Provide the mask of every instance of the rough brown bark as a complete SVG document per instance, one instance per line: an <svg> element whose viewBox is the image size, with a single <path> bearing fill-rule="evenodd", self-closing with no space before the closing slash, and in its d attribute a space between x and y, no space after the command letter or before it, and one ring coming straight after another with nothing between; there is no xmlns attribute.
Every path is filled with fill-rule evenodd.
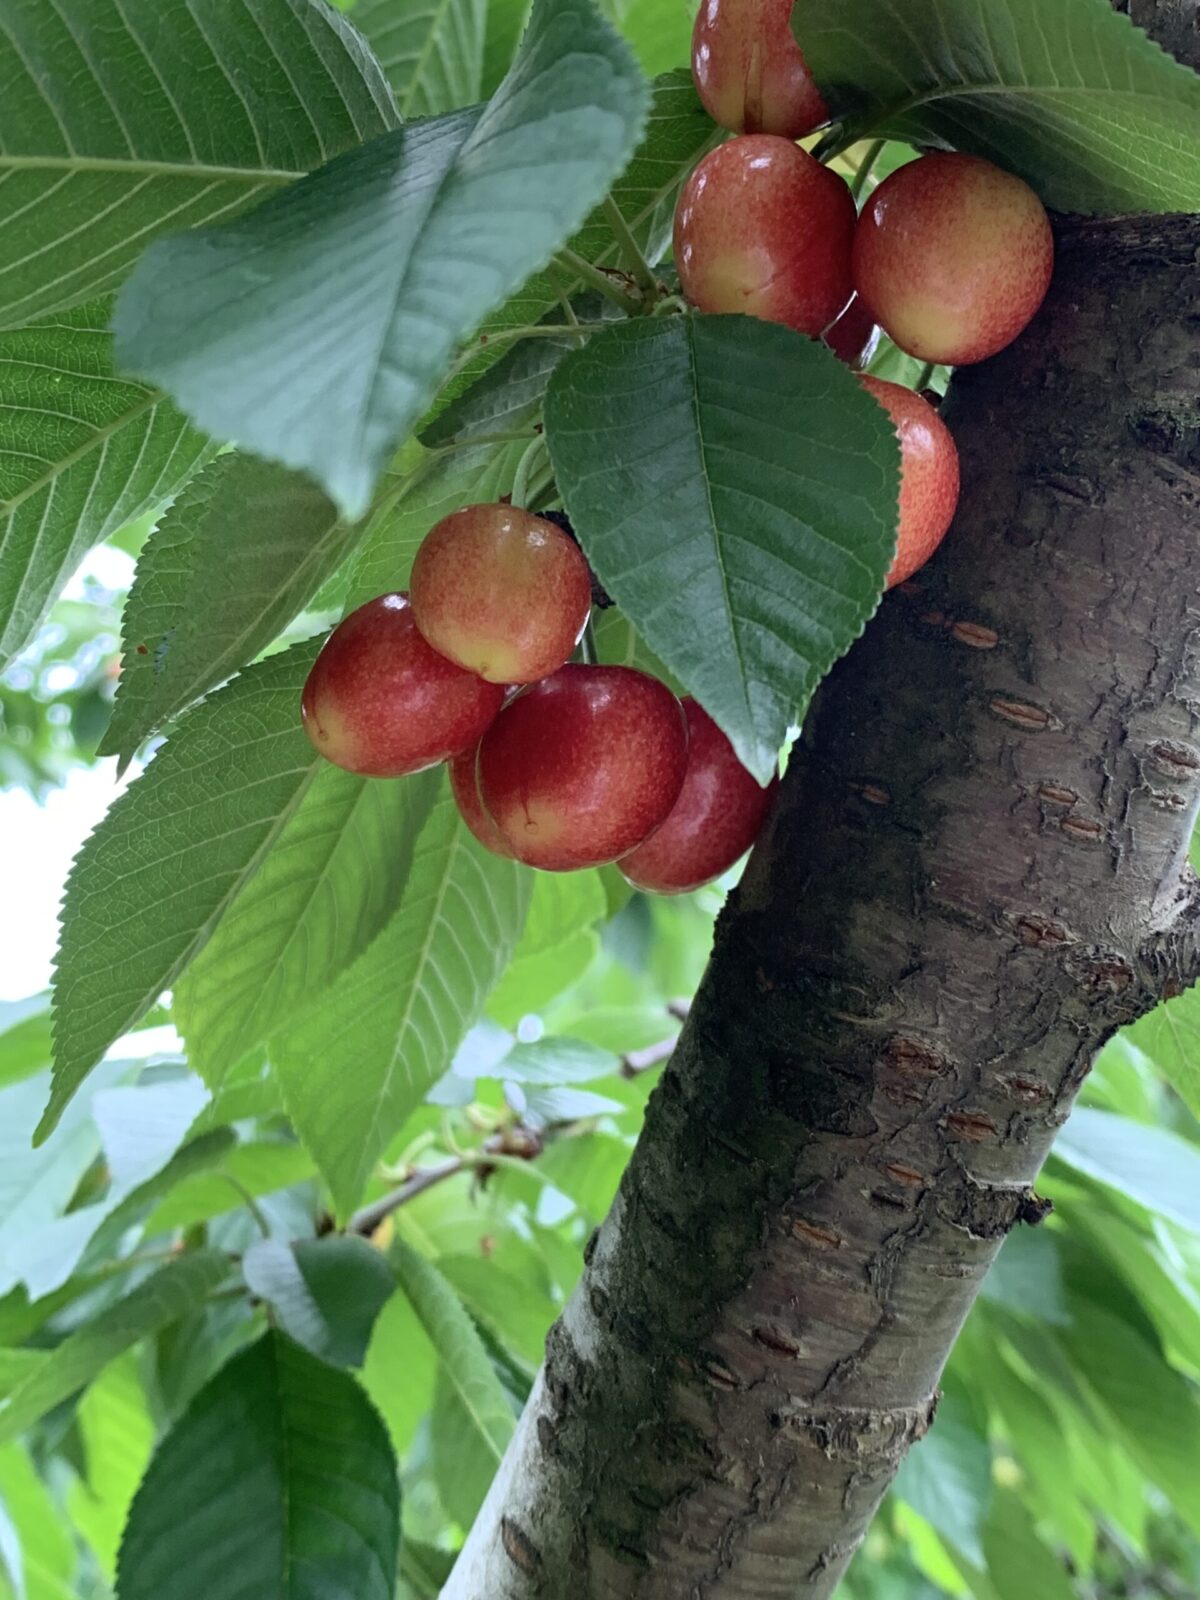
<svg viewBox="0 0 1200 1600"><path fill-rule="evenodd" d="M1032 330L998 360L957 375L946 411L964 459L963 507L941 556L882 611L819 695L772 824L720 923L713 959L609 1219L592 1245L581 1286L548 1342L545 1369L442 1600L824 1600L833 1590L906 1450L930 1425L941 1369L990 1263L1010 1228L1039 1216L1031 1185L1098 1047L1114 1029L1197 976L1200 904L1186 853L1200 798L1200 218L1151 218L1062 223L1055 286ZM1130 0L1125 8L1193 66L1200 60L1197 0Z"/></svg>

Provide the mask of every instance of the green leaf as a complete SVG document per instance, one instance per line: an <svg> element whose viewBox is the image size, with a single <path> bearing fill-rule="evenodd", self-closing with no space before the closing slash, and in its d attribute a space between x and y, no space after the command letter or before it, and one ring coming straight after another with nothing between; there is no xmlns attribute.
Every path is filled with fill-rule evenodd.
<svg viewBox="0 0 1200 1600"><path fill-rule="evenodd" d="M517 1043L488 1075L507 1081L544 1086L591 1082L612 1075L620 1064L615 1054L582 1040L559 1036L551 1036L532 1043Z"/></svg>
<svg viewBox="0 0 1200 1600"><path fill-rule="evenodd" d="M356 606L382 593L406 588L416 552L431 527L445 516L467 504L496 501L511 490L517 465L526 445L480 446L441 453L426 452L414 442L403 454L406 467L377 517L373 518L365 538L351 566L348 607Z"/></svg>
<svg viewBox="0 0 1200 1600"><path fill-rule="evenodd" d="M1058 1247L1054 1234L1045 1229L1032 1230L1025 1228L1008 1236L984 1281L981 1291L982 1299L1003 1305L1012 1311L1055 1325L1064 1325L1071 1320L1067 1306Z"/></svg>
<svg viewBox="0 0 1200 1600"><path fill-rule="evenodd" d="M144 1232L149 1237L196 1225L245 1206L246 1201L295 1187L313 1176L312 1159L300 1144L278 1140L253 1140L226 1150L215 1170L197 1173L179 1181L145 1221Z"/></svg>
<svg viewBox="0 0 1200 1600"><path fill-rule="evenodd" d="M1063 1561L1039 1537L1029 1510L1012 1490L999 1490L987 1531L984 1548L988 1575L1000 1600L1076 1600L1078 1592Z"/></svg>
<svg viewBox="0 0 1200 1600"><path fill-rule="evenodd" d="M395 913L411 869L415 843L436 796L438 777L433 771L390 783L362 778L325 764L282 834L175 989L175 1012L193 1066L212 1086L219 1086L244 1053L321 1001L327 986L369 946Z"/></svg>
<svg viewBox="0 0 1200 1600"><path fill-rule="evenodd" d="M1157 1006L1124 1032L1123 1037L1148 1055L1162 1074L1170 1081L1196 1117L1200 1117L1200 987L1194 986L1180 995Z"/></svg>
<svg viewBox="0 0 1200 1600"><path fill-rule="evenodd" d="M374 1323L396 1288L395 1276L382 1255L362 1238L333 1235L291 1244L268 1239L255 1243L243 1258L243 1274L250 1291L273 1307L283 1331L317 1358L336 1366L361 1367L365 1358Z"/></svg>
<svg viewBox="0 0 1200 1600"><path fill-rule="evenodd" d="M1147 1126L1109 1112L1079 1106L1057 1138L1053 1156L1088 1177L1112 1187L1144 1207L1200 1234L1200 1149L1165 1129Z"/></svg>
<svg viewBox="0 0 1200 1600"><path fill-rule="evenodd" d="M439 1356L442 1374L471 1422L473 1452L487 1460L494 1472L516 1427L512 1409L484 1345L467 1311L440 1272L399 1238L391 1246L390 1255L400 1285Z"/></svg>
<svg viewBox="0 0 1200 1600"><path fill-rule="evenodd" d="M895 545L899 449L886 414L827 348L782 327L738 316L686 316L627 323L599 334L564 361L552 378L546 401L546 438L572 523L598 576L647 643L728 734L742 762L764 783L773 774L788 726L821 677L855 639L876 606Z"/></svg>
<svg viewBox="0 0 1200 1600"><path fill-rule="evenodd" d="M24 1584L16 1586L18 1595L24 1594L24 1600L76 1600L78 1591L73 1580L77 1565L77 1554L71 1532L46 1485L42 1481L27 1450L13 1443L0 1450L0 1511L5 1510L20 1541Z"/></svg>
<svg viewBox="0 0 1200 1600"><path fill-rule="evenodd" d="M514 863L488 854L469 836L445 787L421 834L401 903L392 920L361 957L332 985L321 1005L275 1039L270 1052L293 1123L317 1162L342 1216L352 1210L392 1136L449 1065L460 1040L479 1015L487 995L516 943L527 910L531 874Z"/></svg>
<svg viewBox="0 0 1200 1600"><path fill-rule="evenodd" d="M96 1060L167 988L201 947L297 809L321 762L299 724L299 696L319 641L310 641L254 666L187 716L145 772L114 804L75 860L65 894L55 977L55 1073L51 1100L36 1136L44 1138Z"/></svg>
<svg viewBox="0 0 1200 1600"><path fill-rule="evenodd" d="M984 1564L982 1538L991 1498L991 1453L986 1439L977 1431L967 1408L954 1394L943 1396L933 1428L906 1456L895 1482L895 1493L979 1566Z"/></svg>
<svg viewBox="0 0 1200 1600"><path fill-rule="evenodd" d="M649 120L639 146L611 193L645 256L652 264L660 261L670 245L676 201L683 184L701 154L721 137L698 99L690 71L685 68L655 81ZM582 287L565 270L535 274L484 326L488 332L537 323L560 307L559 293L573 294ZM620 252L604 210L598 207L570 243L571 250L599 266L620 268ZM446 388L455 395L468 388L478 372L495 361L495 354L484 350Z"/></svg>
<svg viewBox="0 0 1200 1600"><path fill-rule="evenodd" d="M1092 1303L1067 1340L1070 1357L1077 1372L1087 1381L1109 1415L1126 1450L1135 1458L1143 1473L1161 1488L1176 1511L1195 1532L1200 1532L1200 1479L1195 1470L1195 1443L1200 1434L1200 1408L1194 1387L1165 1363L1160 1352L1140 1338L1126 1323Z"/></svg>
<svg viewBox="0 0 1200 1600"><path fill-rule="evenodd" d="M371 45L392 88L403 119L433 116L474 104L481 98L484 42L488 9L486 0L358 0L352 10L352 20Z"/></svg>
<svg viewBox="0 0 1200 1600"><path fill-rule="evenodd" d="M353 31L333 12L308 0L54 0L6 0L0 31L0 180L4 184L0 215L0 326L17 326L110 289L125 277L148 241L163 233L216 220L395 125L395 108L378 68Z"/></svg>
<svg viewBox="0 0 1200 1600"><path fill-rule="evenodd" d="M236 223L158 243L146 254L120 299L114 324L123 363L167 388L211 432L314 475L349 516L362 513L395 448L422 416L460 343L574 232L627 164L642 129L648 95L628 48L584 0L539 0L516 64L487 107L409 125L335 161ZM330 296L330 283L351 281L354 291Z"/></svg>
<svg viewBox="0 0 1200 1600"><path fill-rule="evenodd" d="M364 1388L384 1418L398 1456L405 1456L431 1407L438 1362L437 1353L406 1296L397 1292L386 1304L375 1323L361 1376Z"/></svg>
<svg viewBox="0 0 1200 1600"><path fill-rule="evenodd" d="M144 740L196 699L246 665L281 632L353 546L356 534L340 522L330 500L308 479L252 457L230 454L217 459L189 483L144 546L123 615L123 664L112 720L98 754L120 754L126 763Z"/></svg>
<svg viewBox="0 0 1200 1600"><path fill-rule="evenodd" d="M799 0L792 13L793 29L822 92L835 114L852 116L855 134L959 148L988 158L1026 178L1057 210L1097 212L1200 210L1200 81L1102 0L886 0Z"/></svg>
<svg viewBox="0 0 1200 1600"><path fill-rule="evenodd" d="M17 1082L49 1065L52 1053L49 992L45 992L20 1001L0 1003L0 1088Z"/></svg>
<svg viewBox="0 0 1200 1600"><path fill-rule="evenodd" d="M94 1550L107 1582L113 1581L120 1538L128 1511L153 1450L155 1431L138 1373L137 1359L131 1352L112 1364L86 1393L77 1410L76 1417L86 1460L86 1478L72 1485L69 1501L70 1518Z"/></svg>
<svg viewBox="0 0 1200 1600"><path fill-rule="evenodd" d="M561 338L533 337L517 342L467 389L450 403L420 435L422 443L433 448L467 441L476 435L530 430L539 413L550 376L569 351L578 346L579 338L567 334Z"/></svg>
<svg viewBox="0 0 1200 1600"><path fill-rule="evenodd" d="M681 687L656 655L648 649L630 622L615 605L599 612L594 629L597 657L599 662L630 667L660 678L676 691L682 693Z"/></svg>
<svg viewBox="0 0 1200 1600"><path fill-rule="evenodd" d="M160 393L144 384L115 376L109 321L111 302L99 301L25 328L0 333L0 639L0 668L29 641L86 550L171 496L213 448ZM0 20L0 61L3 57L3 25Z"/></svg>
<svg viewBox="0 0 1200 1600"><path fill-rule="evenodd" d="M162 1268L125 1298L104 1309L58 1345L24 1382L17 1384L0 1403L0 1445L21 1434L42 1415L86 1385L112 1361L137 1342L201 1305L229 1276L229 1264L220 1252L206 1250L188 1254Z"/></svg>
<svg viewBox="0 0 1200 1600"><path fill-rule="evenodd" d="M382 1423L355 1380L314 1358L280 1333L272 1331L227 1364L197 1396L157 1452L133 1505L120 1554L117 1591L120 1600L233 1600L249 1595L293 1600L392 1600L399 1536L399 1492L394 1457Z"/></svg>

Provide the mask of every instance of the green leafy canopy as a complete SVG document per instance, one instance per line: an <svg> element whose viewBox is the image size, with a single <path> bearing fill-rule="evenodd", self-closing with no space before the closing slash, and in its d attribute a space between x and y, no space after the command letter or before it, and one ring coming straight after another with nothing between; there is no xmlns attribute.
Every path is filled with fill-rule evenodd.
<svg viewBox="0 0 1200 1600"><path fill-rule="evenodd" d="M460 342L576 230L631 157L645 121L649 93L629 49L586 0L538 0L517 61L488 105L410 125L354 150L235 223L162 242L149 251L121 295L114 324L123 363L164 386L206 429L315 476L349 516L361 514L396 445L421 417Z"/></svg>
<svg viewBox="0 0 1200 1600"><path fill-rule="evenodd" d="M1200 210L1200 78L1172 58L1102 0L796 0L791 23L812 71L835 114L847 117L852 135L947 146L984 156L1026 178L1053 208L1081 213Z"/></svg>

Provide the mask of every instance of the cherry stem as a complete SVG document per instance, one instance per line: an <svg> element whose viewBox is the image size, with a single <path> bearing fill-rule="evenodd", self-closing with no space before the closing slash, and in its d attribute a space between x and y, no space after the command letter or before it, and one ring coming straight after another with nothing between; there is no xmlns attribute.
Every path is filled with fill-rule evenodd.
<svg viewBox="0 0 1200 1600"><path fill-rule="evenodd" d="M877 138L868 148L859 164L854 178L850 186L852 196L857 203L861 198L871 175L872 170L882 151L886 141Z"/></svg>
<svg viewBox="0 0 1200 1600"><path fill-rule="evenodd" d="M629 316L639 315L643 309L641 300L620 286L609 273L601 269L569 249L561 249L555 259L565 269L613 302Z"/></svg>
<svg viewBox="0 0 1200 1600"><path fill-rule="evenodd" d="M606 219L613 233L626 269L644 293L647 309L657 298L659 289L657 280L636 239L623 213L613 197L609 195L605 200L603 206Z"/></svg>
<svg viewBox="0 0 1200 1600"><path fill-rule="evenodd" d="M530 443L520 459L515 472L511 494L511 504L518 508L528 508L535 483L535 469L545 452L544 437L539 433Z"/></svg>
<svg viewBox="0 0 1200 1600"><path fill-rule="evenodd" d="M582 659L585 664L594 665L598 662L598 650L592 617L590 611L580 640L580 650Z"/></svg>
<svg viewBox="0 0 1200 1600"><path fill-rule="evenodd" d="M913 386L918 393L929 387L933 376L936 371L936 363L928 362L921 368Z"/></svg>

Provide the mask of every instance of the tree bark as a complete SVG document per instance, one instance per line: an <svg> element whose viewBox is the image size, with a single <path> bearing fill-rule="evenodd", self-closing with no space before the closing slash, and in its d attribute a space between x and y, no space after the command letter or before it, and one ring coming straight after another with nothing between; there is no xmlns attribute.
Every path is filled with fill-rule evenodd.
<svg viewBox="0 0 1200 1600"><path fill-rule="evenodd" d="M544 1372L442 1600L822 1600L832 1593L904 1454L933 1420L939 1375L989 1265L1010 1228L1041 1215L1031 1186L1099 1046L1114 1031L1200 972L1200 899L1186 853L1200 801L1200 391L1197 376L1199 218L1061 221L1055 286L1033 328L997 360L957 374L945 409L963 460L961 512L939 558L886 603L814 704L771 825L719 923L712 961L609 1218L591 1244L579 1289L548 1340ZM1197 10L1167 1L1172 20Z"/></svg>

